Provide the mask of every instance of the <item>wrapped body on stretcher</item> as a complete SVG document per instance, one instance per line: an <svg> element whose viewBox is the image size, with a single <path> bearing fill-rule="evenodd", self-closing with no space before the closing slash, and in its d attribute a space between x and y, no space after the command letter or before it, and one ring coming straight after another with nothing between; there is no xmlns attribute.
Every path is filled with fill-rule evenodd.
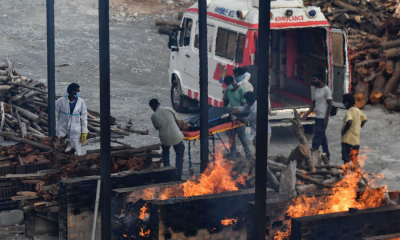
<svg viewBox="0 0 400 240"><path fill-rule="evenodd" d="M233 121L229 118L221 118L221 116L232 111L233 108L227 107L220 107L222 108L215 107L211 107L208 111L209 125L208 127L210 136L214 134L222 132L236 128L245 125L239 121ZM200 136L200 115L189 118L184 121L183 120L179 121L179 126L181 130L184 135L184 139L189 141L194 140L198 140ZM245 117L249 115L249 111L248 113L242 113L239 117Z"/></svg>

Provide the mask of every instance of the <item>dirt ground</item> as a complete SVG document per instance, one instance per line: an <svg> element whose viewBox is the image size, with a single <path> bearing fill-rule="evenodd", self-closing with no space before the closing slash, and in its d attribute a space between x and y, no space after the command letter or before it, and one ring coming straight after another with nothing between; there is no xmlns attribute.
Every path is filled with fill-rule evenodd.
<svg viewBox="0 0 400 240"><path fill-rule="evenodd" d="M160 142L158 136L150 121L152 111L148 106L148 101L152 98L158 98L163 105L170 106L170 87L167 70L170 51L167 47L168 36L158 34L154 23L155 15L162 17L174 17L168 8L183 9L191 4L180 5L180 1L176 1L172 4L150 0L115 0L111 2L112 15L110 26L111 72L111 113L124 126L131 118L135 128L150 130L150 136L132 135L122 140L136 147ZM61 95L69 83L76 82L81 85L82 97L90 109L100 111L99 98L99 82L98 11L94 0L58 0L55 5L56 31L56 65L69 64L67 67L56 67L56 93ZM46 8L45 1L35 0L0 0L0 22L1 20L0 51L2 56L9 56L11 60L17 60L16 69L20 74L45 82L47 77L46 58ZM388 186L389 190L400 190L400 134L400 114L388 112L380 106L367 106L364 111L369 120L361 135L361 147L369 150L365 152L368 160L364 169L370 173L383 173L386 179L379 184ZM268 154L282 154L288 156L290 152L298 143L290 128L274 128ZM331 118L327 132L333 164L341 164L340 129L345 111L339 111L337 116ZM199 145L197 142L192 148L192 161L199 164ZM186 150L183 179L190 178L188 159ZM84 146L83 150L99 148L99 143ZM196 109L189 114L178 114L183 119L196 113ZM197 175L200 171L196 164L191 171ZM312 135L307 135L311 143ZM128 11L130 14L120 14Z"/></svg>

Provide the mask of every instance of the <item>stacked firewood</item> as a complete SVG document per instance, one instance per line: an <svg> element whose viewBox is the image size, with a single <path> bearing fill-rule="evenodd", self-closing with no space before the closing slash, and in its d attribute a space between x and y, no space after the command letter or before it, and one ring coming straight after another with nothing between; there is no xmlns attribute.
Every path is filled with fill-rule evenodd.
<svg viewBox="0 0 400 240"><path fill-rule="evenodd" d="M378 0L374 1L364 0L324 0L322 1L311 0L303 2L307 5L319 6L329 21L332 27L348 29L348 39L350 52L352 83L352 91L356 100L356 106L361 108L369 102L373 104L377 104L384 102L386 109L393 111L400 111L400 88L399 84L400 74L400 61L398 61L400 54L400 3L396 0Z"/></svg>
<svg viewBox="0 0 400 240"><path fill-rule="evenodd" d="M36 191L25 191L17 192L17 196L12 197L13 201L18 201L21 208L25 211L30 211L35 210L50 213L58 212L58 180L66 178L71 178L85 176L100 175L101 168L100 149L91 150L89 154L80 156L74 155L73 150L65 153L68 142L63 143L65 139L61 139L54 137L48 137L42 140L38 141L16 138L13 140L22 142L12 146L5 146L0 149L1 154L9 156L15 156L13 162L22 161L22 164L29 163L44 163L46 162L50 164L50 170L44 170L36 173L22 174L8 174L0 178L3 180L15 180L20 181L25 184L34 184ZM111 147L111 163L112 173L156 168L160 167L161 161L153 162L153 157L161 157L155 150L159 150L161 144L157 144L136 148L127 145Z"/></svg>
<svg viewBox="0 0 400 240"><path fill-rule="evenodd" d="M158 28L158 33L163 34L168 34L175 28L179 28L181 24L181 20L183 17L183 12L180 12L179 11L177 20L170 20L160 19L156 19L155 24Z"/></svg>
<svg viewBox="0 0 400 240"><path fill-rule="evenodd" d="M292 127L300 142L298 146L292 150L291 154L287 157L280 155L270 157L267 161L267 186L284 195L289 197L310 193L330 191L331 188L344 177L343 166L330 165L328 160L325 154L319 154L319 152L312 153L311 149L304 134L304 130L302 126L298 112L294 110L295 116L292 122ZM238 175L250 176L246 179L247 184L254 187L255 185L255 160L243 160L235 163L232 169ZM360 186L367 184L366 179L364 183L360 182ZM359 177L362 177L361 172Z"/></svg>
<svg viewBox="0 0 400 240"><path fill-rule="evenodd" d="M48 105L47 86L43 83L18 75L14 69L15 62L11 63L6 57L6 65L0 67L0 118L1 122L0 127L0 132L6 132L10 136L26 138L34 138L38 140L46 138L48 134ZM99 114L88 109L88 127L89 131L87 143L91 143L100 139L100 123ZM132 123L128 123L124 128L116 124L116 119L112 116L110 120L111 124L112 138L123 138L131 133L148 134L148 130L137 130L132 127ZM5 136L0 136L1 139Z"/></svg>

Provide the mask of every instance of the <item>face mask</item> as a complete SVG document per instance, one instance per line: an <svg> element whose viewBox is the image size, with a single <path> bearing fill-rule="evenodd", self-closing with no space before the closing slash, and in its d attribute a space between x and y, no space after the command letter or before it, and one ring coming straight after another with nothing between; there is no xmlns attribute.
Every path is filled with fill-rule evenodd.
<svg viewBox="0 0 400 240"><path fill-rule="evenodd" d="M346 105L343 103L343 109L347 109Z"/></svg>
<svg viewBox="0 0 400 240"><path fill-rule="evenodd" d="M78 92L73 96L76 98L78 98L80 96L80 92Z"/></svg>
<svg viewBox="0 0 400 240"><path fill-rule="evenodd" d="M242 75L238 77L235 77L236 82L239 83L245 79L245 77L246 76Z"/></svg>
<svg viewBox="0 0 400 240"><path fill-rule="evenodd" d="M227 87L229 90L233 90L234 88L232 84Z"/></svg>

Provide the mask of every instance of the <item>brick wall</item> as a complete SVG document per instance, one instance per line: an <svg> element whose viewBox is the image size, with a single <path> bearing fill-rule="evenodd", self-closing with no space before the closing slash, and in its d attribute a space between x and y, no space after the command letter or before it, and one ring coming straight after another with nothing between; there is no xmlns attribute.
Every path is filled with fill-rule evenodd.
<svg viewBox="0 0 400 240"><path fill-rule="evenodd" d="M82 210L82 212L78 214L73 210L72 206L70 206L67 211L66 216L67 221L63 224L63 228L61 230L61 221L65 221L60 219L60 223L59 238L61 240L65 239L72 240L90 240L91 238L94 216L93 210ZM96 229L96 235L95 239L101 239L101 212L98 212L98 215Z"/></svg>
<svg viewBox="0 0 400 240"><path fill-rule="evenodd" d="M374 208L359 210L354 213L347 212L343 212L320 215L311 216L292 219L292 240L300 239L307 240L317 240L321 239L336 240L355 240L367 237L387 234L391 234L400 232L400 206L386 206L384 207Z"/></svg>

